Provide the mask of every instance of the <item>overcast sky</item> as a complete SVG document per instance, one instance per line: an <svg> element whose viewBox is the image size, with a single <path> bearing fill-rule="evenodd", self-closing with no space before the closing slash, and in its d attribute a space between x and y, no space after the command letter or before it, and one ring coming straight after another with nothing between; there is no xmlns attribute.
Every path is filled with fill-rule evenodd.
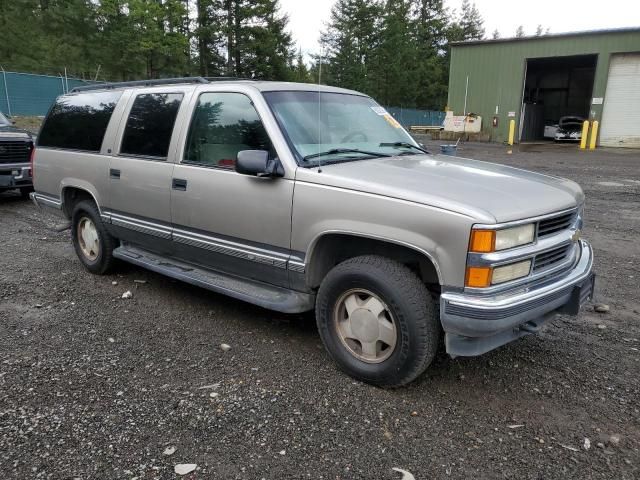
<svg viewBox="0 0 640 480"><path fill-rule="evenodd" d="M534 33L538 24L548 27L552 33L596 29L640 26L640 1L636 0L555 0L518 1L510 0L475 0L476 5L485 21L486 36L489 37L496 28L504 38L514 36L518 25L523 25L527 35ZM280 0L282 11L290 16L290 27L295 41L305 54L319 51L318 40L319 34L329 17L331 8L336 0ZM445 0L445 5L450 9L459 9L463 0Z"/></svg>

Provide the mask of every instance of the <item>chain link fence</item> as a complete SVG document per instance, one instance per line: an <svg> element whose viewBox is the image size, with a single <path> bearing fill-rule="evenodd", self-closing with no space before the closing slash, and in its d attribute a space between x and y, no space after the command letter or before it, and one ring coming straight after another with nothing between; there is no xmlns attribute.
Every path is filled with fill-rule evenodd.
<svg viewBox="0 0 640 480"><path fill-rule="evenodd" d="M66 93L75 87L94 83L83 80L61 76L51 76L26 73L8 72L0 67L0 111L8 115L16 116L45 116L57 96Z"/></svg>
<svg viewBox="0 0 640 480"><path fill-rule="evenodd" d="M386 107L387 111L404 127L407 128L419 126L440 126L444 121L446 114L442 111L425 110L397 107Z"/></svg>

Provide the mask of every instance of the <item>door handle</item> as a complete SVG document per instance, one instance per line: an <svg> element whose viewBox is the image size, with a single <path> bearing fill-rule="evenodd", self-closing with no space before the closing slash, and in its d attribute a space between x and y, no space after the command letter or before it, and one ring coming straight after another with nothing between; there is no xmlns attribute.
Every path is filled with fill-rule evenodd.
<svg viewBox="0 0 640 480"><path fill-rule="evenodd" d="M173 178L172 181L172 189L176 190L185 191L187 190L187 181L188 180L184 179Z"/></svg>
<svg viewBox="0 0 640 480"><path fill-rule="evenodd" d="M110 169L110 178L116 179L120 179L121 173L122 172L118 169Z"/></svg>

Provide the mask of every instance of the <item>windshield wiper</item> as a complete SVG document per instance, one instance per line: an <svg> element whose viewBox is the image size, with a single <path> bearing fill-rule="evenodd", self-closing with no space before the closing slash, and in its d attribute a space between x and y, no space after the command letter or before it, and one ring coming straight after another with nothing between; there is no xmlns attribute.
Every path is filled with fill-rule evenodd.
<svg viewBox="0 0 640 480"><path fill-rule="evenodd" d="M431 153L425 149L415 145L408 142L384 142L379 144L379 146L384 147L399 147L412 148L420 151L427 154Z"/></svg>
<svg viewBox="0 0 640 480"><path fill-rule="evenodd" d="M342 148L336 148L321 152L307 155L302 159L306 161L310 159L330 155L346 153L358 153L363 154L368 156L379 157L389 157L392 155L379 152L375 152L362 150L358 149Z"/></svg>

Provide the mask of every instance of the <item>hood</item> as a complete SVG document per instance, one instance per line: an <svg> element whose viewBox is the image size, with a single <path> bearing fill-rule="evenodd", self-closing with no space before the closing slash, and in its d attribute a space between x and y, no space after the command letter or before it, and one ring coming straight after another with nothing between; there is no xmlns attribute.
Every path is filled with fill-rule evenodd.
<svg viewBox="0 0 640 480"><path fill-rule="evenodd" d="M323 166L321 174L315 169L300 169L296 179L392 197L457 212L487 223L511 221L541 215L574 207L582 203L584 196L579 185L569 180L510 167L486 162L442 155L414 155L354 161Z"/></svg>
<svg viewBox="0 0 640 480"><path fill-rule="evenodd" d="M11 125L0 125L0 142L3 138L22 139L28 140L32 138L32 134L28 131L17 128Z"/></svg>

